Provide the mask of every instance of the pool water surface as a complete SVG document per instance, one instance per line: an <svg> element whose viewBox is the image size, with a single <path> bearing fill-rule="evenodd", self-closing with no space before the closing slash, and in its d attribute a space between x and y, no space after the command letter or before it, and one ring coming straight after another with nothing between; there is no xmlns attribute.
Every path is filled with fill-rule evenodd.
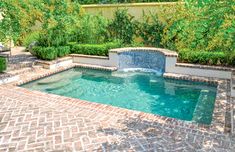
<svg viewBox="0 0 235 152"><path fill-rule="evenodd" d="M212 120L212 117L216 95L216 85L210 85L206 83L187 81L165 78L162 76L155 73L147 72L131 72L117 71L113 72L80 68L75 68L41 79L20 86L26 88L33 90L37 90L45 92L64 96L71 97L94 102L140 111L183 120L196 122L206 124L210 124Z"/></svg>

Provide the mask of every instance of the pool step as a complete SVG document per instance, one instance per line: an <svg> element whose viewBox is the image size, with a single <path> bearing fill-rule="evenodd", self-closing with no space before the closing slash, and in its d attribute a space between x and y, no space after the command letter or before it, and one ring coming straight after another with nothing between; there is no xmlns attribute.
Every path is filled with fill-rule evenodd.
<svg viewBox="0 0 235 152"><path fill-rule="evenodd" d="M231 114L231 118L232 116L231 121L231 131L233 136L235 137L235 71L232 72L231 88L231 97L232 95L231 102L232 107Z"/></svg>
<svg viewBox="0 0 235 152"><path fill-rule="evenodd" d="M235 137L235 98L231 98L232 107L231 112L231 118L232 116L231 121L231 132L234 137Z"/></svg>
<svg viewBox="0 0 235 152"><path fill-rule="evenodd" d="M26 67L22 68L9 71L5 72L12 75L18 75L28 72L32 72L43 67L39 66L33 66L31 67Z"/></svg>
<svg viewBox="0 0 235 152"><path fill-rule="evenodd" d="M207 103L208 99L208 92L210 92L206 90L202 90L199 97L198 102L196 106L194 111L192 120L199 123L205 123L203 122L207 119L209 119L208 116L210 117L210 115L207 114L209 113L201 113L204 111L208 111L208 109L212 109L211 105L213 104L209 104Z"/></svg>
<svg viewBox="0 0 235 152"><path fill-rule="evenodd" d="M234 97L235 97L235 71L232 72L231 85L231 96Z"/></svg>
<svg viewBox="0 0 235 152"><path fill-rule="evenodd" d="M70 82L66 80L67 81L62 81L62 79L59 83L58 81L52 84L49 84L50 87L45 90L49 91L52 91L59 90L68 86L69 86Z"/></svg>
<svg viewBox="0 0 235 152"><path fill-rule="evenodd" d="M103 70L112 71L116 71L117 69L117 67L110 67L97 65L89 64L76 63L75 65L78 67L88 68L93 69Z"/></svg>
<svg viewBox="0 0 235 152"><path fill-rule="evenodd" d="M11 57L10 56L8 63L7 71L19 70L20 69L28 67L31 67L35 65L35 62L37 58L31 55L15 55Z"/></svg>

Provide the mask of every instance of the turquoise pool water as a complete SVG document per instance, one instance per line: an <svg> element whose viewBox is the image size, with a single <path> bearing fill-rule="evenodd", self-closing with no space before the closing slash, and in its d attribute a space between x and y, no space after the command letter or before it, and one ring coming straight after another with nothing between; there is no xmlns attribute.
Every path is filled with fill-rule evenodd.
<svg viewBox="0 0 235 152"><path fill-rule="evenodd" d="M22 87L34 90L37 90L54 94L81 99L93 102L101 103L129 109L136 110L169 117L206 124L211 124L212 116L216 94L216 86L211 85L204 83L177 80L164 78L153 73L139 72L122 72L118 71L112 72L79 68L74 68L45 78L22 85Z"/></svg>

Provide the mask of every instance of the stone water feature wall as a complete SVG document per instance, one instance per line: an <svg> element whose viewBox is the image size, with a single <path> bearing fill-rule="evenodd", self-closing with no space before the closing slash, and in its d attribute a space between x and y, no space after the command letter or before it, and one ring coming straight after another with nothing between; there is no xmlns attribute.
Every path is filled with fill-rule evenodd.
<svg viewBox="0 0 235 152"><path fill-rule="evenodd" d="M128 69L132 68L137 69L149 69L162 73L166 72L165 71L165 63L166 59L165 55L160 52L156 52L145 50L135 50L133 51L121 52L119 55L119 64L118 62L119 69Z"/></svg>

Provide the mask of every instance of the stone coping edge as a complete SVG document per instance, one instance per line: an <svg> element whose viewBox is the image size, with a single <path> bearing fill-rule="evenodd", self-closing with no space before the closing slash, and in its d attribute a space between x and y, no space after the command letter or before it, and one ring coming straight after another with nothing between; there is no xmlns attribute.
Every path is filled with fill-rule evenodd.
<svg viewBox="0 0 235 152"><path fill-rule="evenodd" d="M109 60L109 57L105 56L99 56L91 55L77 54L70 54L71 57L78 57L89 58L102 59Z"/></svg>
<svg viewBox="0 0 235 152"><path fill-rule="evenodd" d="M235 68L226 67L220 66L216 66L204 65L196 64L182 63L176 63L176 65L174 66L183 67L194 68L198 68L208 70L215 70L230 71L235 71Z"/></svg>
<svg viewBox="0 0 235 152"><path fill-rule="evenodd" d="M119 54L123 52L139 51L150 51L162 53L164 55L168 57L178 57L178 54L176 52L166 49L161 48L147 47L128 47L126 48L122 48L112 49L108 51L111 53L115 53Z"/></svg>
<svg viewBox="0 0 235 152"><path fill-rule="evenodd" d="M164 73L163 76L164 78L177 79L182 80L186 80L200 82L204 82L209 84L218 85L218 82L222 79L214 78L204 77L198 76L194 76L181 74L173 73Z"/></svg>
<svg viewBox="0 0 235 152"><path fill-rule="evenodd" d="M112 71L114 71L118 69L115 67L108 67L92 65L84 64L79 64L75 63L73 64L72 64L68 66L63 66L59 67L56 69L52 70L48 70L48 72L42 74L36 75L35 76L30 78L31 79L26 79L13 83L12 84L12 85L19 86L29 82L37 80L45 77L50 76L54 74L56 74L70 69L78 67L85 68L101 70Z"/></svg>
<svg viewBox="0 0 235 152"><path fill-rule="evenodd" d="M59 58L55 60L49 61L41 60L37 60L36 63L39 64L51 65L59 63L65 61L72 60L72 57L62 57L64 58Z"/></svg>

